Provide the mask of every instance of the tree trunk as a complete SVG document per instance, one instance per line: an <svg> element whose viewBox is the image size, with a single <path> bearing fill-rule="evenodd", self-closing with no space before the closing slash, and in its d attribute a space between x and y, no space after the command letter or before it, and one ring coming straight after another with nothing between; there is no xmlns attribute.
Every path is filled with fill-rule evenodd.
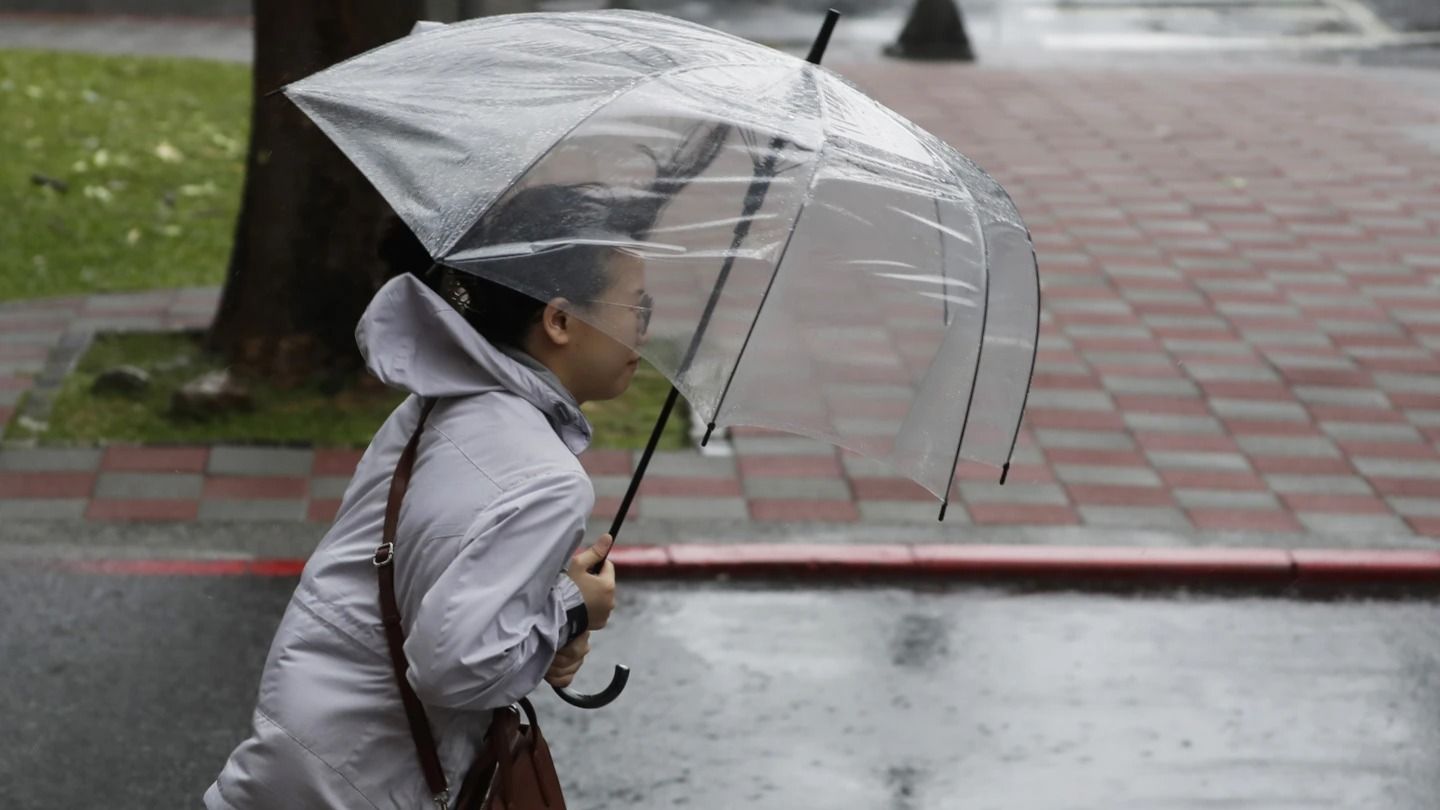
<svg viewBox="0 0 1440 810"><path fill-rule="evenodd" d="M975 56L964 25L963 15L956 0L917 0L897 42L885 48L886 55L900 58L966 61L974 61Z"/></svg>
<svg viewBox="0 0 1440 810"><path fill-rule="evenodd" d="M316 3L287 0L254 0L254 44L252 123L243 200L219 310L209 332L209 348L224 354L236 369L287 385L301 381L320 369L341 374L356 371L360 359L353 335L356 323L376 289L393 273L377 255L378 237L395 214L353 164L284 95L267 93L344 59L407 34L419 16L421 0L353 0L341 3Z"/></svg>

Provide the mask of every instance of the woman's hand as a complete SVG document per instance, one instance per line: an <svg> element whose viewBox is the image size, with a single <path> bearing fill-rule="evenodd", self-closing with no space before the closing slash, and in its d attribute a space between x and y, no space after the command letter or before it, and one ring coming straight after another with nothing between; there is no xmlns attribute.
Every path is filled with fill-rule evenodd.
<svg viewBox="0 0 1440 810"><path fill-rule="evenodd" d="M568 574L580 590L587 609L589 630L603 629L607 624L615 605L616 582L614 564L607 559L598 574L589 574L589 569L606 557L613 544L613 538L606 533L594 545L575 556L569 565Z"/></svg>
<svg viewBox="0 0 1440 810"><path fill-rule="evenodd" d="M588 640L590 635L588 631L578 636L563 648L558 651L551 666L544 679L548 683L555 687L562 688L568 687L572 682L590 648Z"/></svg>

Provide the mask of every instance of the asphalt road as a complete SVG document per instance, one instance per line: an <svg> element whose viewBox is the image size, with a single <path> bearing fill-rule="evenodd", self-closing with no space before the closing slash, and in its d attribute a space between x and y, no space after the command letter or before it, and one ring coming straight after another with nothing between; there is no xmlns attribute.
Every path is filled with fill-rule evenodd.
<svg viewBox="0 0 1440 810"><path fill-rule="evenodd" d="M576 688L599 689L614 662L635 668L628 692L612 707L588 713L563 705L543 686L536 701L564 777L571 808L855 808L1003 810L1238 808L1432 809L1440 792L1440 605L1428 602L1333 602L1008 593L990 590L817 589L649 585L626 587L612 627L595 635L595 651ZM259 667L294 580L257 578L115 577L12 567L0 576L0 718L0 778L7 810L99 805L111 810L192 807L247 728Z"/></svg>

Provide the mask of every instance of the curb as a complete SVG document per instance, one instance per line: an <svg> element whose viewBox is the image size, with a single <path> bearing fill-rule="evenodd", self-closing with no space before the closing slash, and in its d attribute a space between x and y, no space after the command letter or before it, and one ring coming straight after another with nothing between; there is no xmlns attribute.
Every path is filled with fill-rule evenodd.
<svg viewBox="0 0 1440 810"><path fill-rule="evenodd" d="M1440 551L1364 551L1309 549L1198 549L1061 546L940 545L688 544L614 549L610 557L624 577L647 580L711 578L730 579L786 578L815 582L841 582L856 578L1085 586L1183 586L1196 589L1248 588L1270 592L1313 589L1440 590ZM57 562L60 569L80 573L135 576L299 576L305 559L170 559L74 559Z"/></svg>

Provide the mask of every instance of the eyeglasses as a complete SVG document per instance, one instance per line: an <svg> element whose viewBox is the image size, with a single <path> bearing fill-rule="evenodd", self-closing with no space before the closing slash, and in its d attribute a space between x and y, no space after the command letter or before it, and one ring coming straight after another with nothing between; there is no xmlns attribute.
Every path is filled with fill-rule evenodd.
<svg viewBox="0 0 1440 810"><path fill-rule="evenodd" d="M616 302L600 301L587 301L583 303L611 306L629 309L636 311L638 334L642 336L647 334L653 313L654 299L650 294L646 293L641 296L639 305L629 305Z"/></svg>

